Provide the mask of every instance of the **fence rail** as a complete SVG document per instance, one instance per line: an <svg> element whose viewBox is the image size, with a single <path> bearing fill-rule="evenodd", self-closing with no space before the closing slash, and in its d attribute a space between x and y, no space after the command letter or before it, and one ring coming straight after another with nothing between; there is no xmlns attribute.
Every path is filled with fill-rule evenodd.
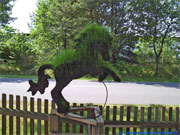
<svg viewBox="0 0 180 135"><path fill-rule="evenodd" d="M48 122L49 106L48 108L49 101L47 100L42 101L41 99L37 99L36 103L34 99L35 98L30 98L30 101L27 100L27 97L23 97L21 101L20 98L20 96L15 96L15 99L13 95L9 95L9 100L7 100L7 98L6 94L2 94L2 101L0 109L0 113L2 116L2 120L0 119L1 124L0 128L2 135L6 135L8 134L10 135L15 134L19 135L22 134L24 135L29 134L33 135L34 134L49 134L49 132L48 128L49 128ZM51 108L52 108L54 103L53 103Z"/></svg>
<svg viewBox="0 0 180 135"><path fill-rule="evenodd" d="M102 113L102 116L104 120L104 124L103 133L107 135L113 135L125 132L159 132L157 131L166 132L178 132L180 135L180 117L179 106L163 107L165 106L147 106L149 107L143 106L122 106L118 105L116 106L106 106ZM2 94L2 100L0 103L0 112L2 119L0 119L0 131L3 135L10 134L10 135L15 134L19 135L21 134L25 135L26 134L39 134L37 135L44 134L49 134L49 120L48 118L51 112L51 110L56 108L55 103L52 101L38 99L30 98L30 100L27 100L27 97L22 97L18 96L8 95L8 100L6 94ZM74 122L70 121L65 121L59 124L59 128L62 133L70 133L87 134L88 130L88 125ZM74 112L72 113L87 117L88 113L80 109L78 112ZM81 104L79 105L75 103L71 105L75 107L80 106L82 107L87 105ZM102 110L102 105L98 107Z"/></svg>
<svg viewBox="0 0 180 135"><path fill-rule="evenodd" d="M48 121L48 119L49 115L44 113L33 112L20 110L14 109L4 108L0 107L0 114L5 115L19 117L27 118L34 119L43 120Z"/></svg>
<svg viewBox="0 0 180 135"><path fill-rule="evenodd" d="M129 121L131 122L125 121L121 121L123 122L117 121L105 121L105 127L117 127L115 128L121 127L126 128L130 127L139 128L180 128L180 127L179 123L171 122L158 122L160 123L156 122L137 122Z"/></svg>

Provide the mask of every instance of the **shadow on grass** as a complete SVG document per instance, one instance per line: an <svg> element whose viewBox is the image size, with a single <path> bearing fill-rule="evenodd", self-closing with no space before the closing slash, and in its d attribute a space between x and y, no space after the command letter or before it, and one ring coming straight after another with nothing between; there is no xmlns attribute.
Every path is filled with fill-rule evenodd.
<svg viewBox="0 0 180 135"><path fill-rule="evenodd" d="M17 83L28 82L30 80L34 80L36 83L37 79L38 78L0 78L0 83ZM50 81L54 81L56 80L50 79L48 80Z"/></svg>

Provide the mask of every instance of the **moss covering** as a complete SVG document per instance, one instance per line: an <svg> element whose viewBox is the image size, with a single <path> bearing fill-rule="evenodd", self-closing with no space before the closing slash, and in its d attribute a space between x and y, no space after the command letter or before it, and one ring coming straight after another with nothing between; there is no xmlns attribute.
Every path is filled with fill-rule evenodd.
<svg viewBox="0 0 180 135"><path fill-rule="evenodd" d="M112 37L109 31L105 28L96 24L89 24L91 25L87 25L75 38L75 40L80 39L84 39L81 41L81 45L79 46L83 47L81 46L85 46L95 43L106 43L103 45L111 46L112 38Z"/></svg>
<svg viewBox="0 0 180 135"><path fill-rule="evenodd" d="M68 50L65 50L58 54L56 56L50 63L52 65L53 65L54 68L58 66L59 65L66 63L72 63L74 61L78 61L76 60L82 59L82 55L80 50L70 49L66 49Z"/></svg>

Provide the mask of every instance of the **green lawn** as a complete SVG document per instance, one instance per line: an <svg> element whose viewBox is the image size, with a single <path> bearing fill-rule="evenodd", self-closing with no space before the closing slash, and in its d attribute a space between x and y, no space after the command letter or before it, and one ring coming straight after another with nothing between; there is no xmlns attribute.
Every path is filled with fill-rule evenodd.
<svg viewBox="0 0 180 135"><path fill-rule="evenodd" d="M122 81L125 82L178 82L179 84L180 80L178 72L179 74L179 66L176 64L169 65L163 66L164 65L159 66L159 73L158 77L153 76L154 71L154 67L152 64L146 65L142 65L123 63L118 63L114 66L118 69L119 69L119 73ZM21 72L19 68L16 68L13 66L12 65L0 64L0 78L30 78L37 79L37 74L35 69L32 69L32 71L27 71ZM97 77L92 77L88 75L85 76L79 79L80 80L98 80ZM47 72L48 74L49 72L53 79L53 71L51 70L47 70ZM105 81L113 81L113 80L109 75Z"/></svg>
<svg viewBox="0 0 180 135"><path fill-rule="evenodd" d="M138 77L134 77L122 76L121 79L121 81L126 82L173 82L180 83L180 80L169 78L164 78L148 77L144 78ZM13 74L1 74L0 72L0 78L26 78L33 79L37 79L37 75L29 75ZM88 76L84 76L84 77L77 79L80 80L98 80L98 78ZM109 76L106 80L105 78L105 81L112 81L114 80L110 77Z"/></svg>

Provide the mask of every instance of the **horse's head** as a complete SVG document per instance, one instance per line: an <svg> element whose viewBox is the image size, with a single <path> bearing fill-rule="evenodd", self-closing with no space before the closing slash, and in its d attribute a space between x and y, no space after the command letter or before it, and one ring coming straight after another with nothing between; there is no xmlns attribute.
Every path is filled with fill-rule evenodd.
<svg viewBox="0 0 180 135"><path fill-rule="evenodd" d="M112 36L109 31L105 28L101 26L94 24L90 24L92 25L88 25L76 36L75 40L76 44L76 48L85 47L87 47L87 50L92 53L89 55L100 54L101 54L103 59L106 61L108 61L110 60L110 56L109 54L110 48L112 44Z"/></svg>

